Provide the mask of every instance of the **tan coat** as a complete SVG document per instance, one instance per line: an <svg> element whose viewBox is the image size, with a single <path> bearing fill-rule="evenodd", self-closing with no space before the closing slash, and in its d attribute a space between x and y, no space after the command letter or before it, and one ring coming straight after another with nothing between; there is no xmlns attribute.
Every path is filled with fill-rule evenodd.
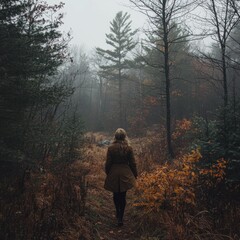
<svg viewBox="0 0 240 240"><path fill-rule="evenodd" d="M137 170L132 147L131 147L124 143L119 142L115 142L108 148L107 155L107 159L105 165L105 171L107 175L104 186L105 189L112 192L122 192L126 191L134 186L135 186L135 180L137 176Z"/></svg>

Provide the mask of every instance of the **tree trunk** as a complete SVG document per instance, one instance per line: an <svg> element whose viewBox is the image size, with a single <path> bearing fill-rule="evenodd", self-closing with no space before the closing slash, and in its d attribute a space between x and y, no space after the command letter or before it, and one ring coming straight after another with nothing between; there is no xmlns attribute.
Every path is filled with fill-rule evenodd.
<svg viewBox="0 0 240 240"><path fill-rule="evenodd" d="M225 154L225 158L228 158L228 141L227 121L227 115L228 97L228 93L227 76L226 62L225 51L225 45L223 45L222 48L222 71L223 83L224 101L224 111L223 115L224 127L224 142Z"/></svg>
<svg viewBox="0 0 240 240"><path fill-rule="evenodd" d="M171 109L170 82L170 76L169 59L168 30L166 21L165 10L166 5L165 7L166 2L164 0L163 9L163 16L162 21L163 25L164 37L163 39L164 43L164 61L165 77L166 89L165 87L166 101L166 120L167 140L167 146L168 152L170 159L171 162L174 156L174 155L172 147L171 128Z"/></svg>
<svg viewBox="0 0 240 240"><path fill-rule="evenodd" d="M222 46L222 66L223 82L224 98L224 107L226 108L228 104L228 92L227 77L226 63L225 50L225 46Z"/></svg>
<svg viewBox="0 0 240 240"><path fill-rule="evenodd" d="M123 127L123 116L122 101L122 84L121 69L119 69L118 79L119 83L119 127Z"/></svg>
<svg viewBox="0 0 240 240"><path fill-rule="evenodd" d="M166 87L165 92L166 90L166 123L167 137L167 141L168 153L171 161L174 156L174 155L172 147L171 129L171 109L170 84L169 67L169 61L168 54L169 53L165 52L165 73Z"/></svg>
<svg viewBox="0 0 240 240"><path fill-rule="evenodd" d="M103 106L102 107L103 103L103 81L101 76L100 79L99 94L99 113L98 128L99 130L103 130Z"/></svg>

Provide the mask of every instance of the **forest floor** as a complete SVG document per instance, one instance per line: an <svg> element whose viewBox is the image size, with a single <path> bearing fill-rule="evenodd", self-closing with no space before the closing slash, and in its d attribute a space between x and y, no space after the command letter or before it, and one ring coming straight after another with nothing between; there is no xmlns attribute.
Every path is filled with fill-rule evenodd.
<svg viewBox="0 0 240 240"><path fill-rule="evenodd" d="M102 133L88 133L84 146L79 151L81 158L66 166L61 166L52 168L49 162L50 167L22 174L18 174L19 168L1 169L2 180L0 186L0 223L3 227L0 232L0 239L28 239L85 240L149 240L184 239L214 239L218 240L229 239L239 239L237 235L233 238L218 233L213 227L213 223L208 215L196 218L190 215L183 221L189 224L179 224L178 212L151 212L151 214L144 212L142 208L133 206L139 193L134 189L127 191L127 204L124 219L124 225L118 228L112 194L104 189L104 181L106 176L104 168L108 146L97 146L103 140L111 140L112 136ZM145 136L130 139L133 148L139 175L143 172L150 172L163 162L164 154L159 154L159 150L154 143L163 146L161 135L156 135L154 129L146 132ZM227 213L224 219L230 219L231 211L229 216ZM201 209L197 209L198 213L207 212ZM236 219L235 223L239 222L238 215L235 214ZM141 184L141 177L137 182ZM23 186L19 190L20 182Z"/></svg>
<svg viewBox="0 0 240 240"><path fill-rule="evenodd" d="M93 225L94 239L107 240L129 240L140 239L140 238L135 228L133 202L133 197L134 193L133 190L128 191L127 196L127 203L124 220L124 226L120 227L117 226L117 221L115 215L115 209L113 204L112 193L107 191L103 188L105 176L104 168L104 164L106 159L107 146L99 147L94 144L90 144L86 150L86 157L87 155L86 163L90 169L90 171L87 178L88 182L87 205L86 210L86 217Z"/></svg>
<svg viewBox="0 0 240 240"><path fill-rule="evenodd" d="M136 200L136 193L134 188L127 192L127 204L124 219L124 225L118 228L113 201L112 193L105 190L103 186L106 175L104 169L106 159L107 145L98 147L98 143L102 140L110 140L111 142L112 137L103 133L92 133L86 136L86 141L84 148L80 149L82 158L63 168L60 164L58 168L51 168L51 162L42 170L37 169L27 174L22 181L22 174L19 173L19 178L16 178L14 171L6 175L3 182L9 182L9 177L13 180L4 188L0 184L0 191L4 192L4 197L0 198L1 207L4 206L0 211L0 224L4 222L4 228L0 234L0 239L22 239L22 235L26 239L43 239L74 240L78 239L95 240L138 240L163 239L163 238L150 237L144 230L149 229L145 222L146 218L143 219L144 213L138 208L133 205ZM142 154L148 154L153 151L150 147L149 137L131 139L131 144L134 150L137 165L139 174L153 165L150 160L146 161L146 157ZM19 182L23 183L24 189L22 192L18 190L19 186ZM154 235L150 229L150 236ZM160 233L164 235L161 227ZM145 159L144 161L140 161L140 159Z"/></svg>

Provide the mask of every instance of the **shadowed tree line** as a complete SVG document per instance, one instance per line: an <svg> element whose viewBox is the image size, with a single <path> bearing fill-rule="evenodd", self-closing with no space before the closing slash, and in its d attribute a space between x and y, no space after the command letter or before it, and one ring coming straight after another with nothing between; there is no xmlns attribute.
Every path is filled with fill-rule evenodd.
<svg viewBox="0 0 240 240"><path fill-rule="evenodd" d="M71 176L64 172L69 166L72 161L80 158L81 154L79 149L83 139L83 123L78 113L71 106L71 102L69 98L74 92L73 80L67 78L63 68L69 68L70 60L70 55L68 51L68 44L71 39L70 34L63 35L59 29L63 22L63 16L62 11L64 4L49 5L46 1L36 0L0 0L0 7L0 173L1 177L0 192L1 232L0 239L39 239L44 238L53 239L61 230L68 215L63 216L66 208L61 209L66 203L70 204L67 214L72 211L71 216L79 217L76 213L83 214L85 201L85 173L79 171ZM75 189L76 184L82 185L78 196ZM43 189L44 184L49 187ZM60 230L59 225L63 224Z"/></svg>
<svg viewBox="0 0 240 240"><path fill-rule="evenodd" d="M45 161L50 154L55 156L60 155L61 147L65 146L66 155L71 146L67 147L69 139L67 140L69 132L68 121L72 128L77 123L76 116L71 117L71 114L67 113L67 108L65 103L74 90L71 82L66 80L64 74L59 67L65 63L69 58L67 47L70 39L70 35L63 36L59 29L63 22L63 14L58 12L63 8L63 4L50 6L43 1L1 1L0 17L1 23L0 65L1 81L0 89L1 95L0 101L1 129L1 160L6 161L39 161L40 164Z"/></svg>
<svg viewBox="0 0 240 240"><path fill-rule="evenodd" d="M123 127L133 136L142 137L147 135L150 126L154 126L155 131L163 133L157 148L167 162L172 163L175 157L198 146L201 150L201 166L216 166L216 161L223 158L227 161L223 184L218 189L224 198L221 203L217 197L211 198L204 195L211 211L213 206L219 208L228 197L238 199L240 159L240 144L239 73L240 27L239 2L234 0L181 1L177 0L130 0L132 6L147 16L148 25L144 30L132 28L131 16L127 13L119 12L111 22L109 31L106 35L107 49L97 48L89 54L76 45L69 50L70 34L63 35L59 28L63 24L62 3L52 6L41 0L0 0L0 156L2 169L22 169L17 185L20 192L24 192L24 188L28 174L29 168L44 172L48 167L53 171L60 162L65 166L81 157L81 148L83 141L83 122L87 130L111 132L119 127ZM186 135L191 144L175 137L182 119L189 119L193 127ZM10 185L16 183L7 184L10 176L2 176L6 185L1 191L11 197ZM74 186L65 182L60 184L56 191L65 192L64 184L71 186L71 196L74 195ZM211 43L206 48L203 43L205 38L211 39ZM215 194L216 188L210 194Z"/></svg>

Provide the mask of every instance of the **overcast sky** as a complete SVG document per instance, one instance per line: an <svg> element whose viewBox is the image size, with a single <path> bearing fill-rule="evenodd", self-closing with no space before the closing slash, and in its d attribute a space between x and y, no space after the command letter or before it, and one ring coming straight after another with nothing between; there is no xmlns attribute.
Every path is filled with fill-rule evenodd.
<svg viewBox="0 0 240 240"><path fill-rule="evenodd" d="M130 13L132 22L133 29L138 28L142 28L146 20L145 19L144 15L128 7L130 4L128 0L62 0L66 4L63 11L65 14L64 21L64 25L63 29L66 31L71 29L72 33L73 39L71 43L76 44L80 46L84 46L86 50L90 50L95 47L99 47L106 48L107 46L105 42L105 34L110 32L110 21L112 21L115 16L117 12L122 11ZM54 3L59 3L60 0L48 0L49 4Z"/></svg>

